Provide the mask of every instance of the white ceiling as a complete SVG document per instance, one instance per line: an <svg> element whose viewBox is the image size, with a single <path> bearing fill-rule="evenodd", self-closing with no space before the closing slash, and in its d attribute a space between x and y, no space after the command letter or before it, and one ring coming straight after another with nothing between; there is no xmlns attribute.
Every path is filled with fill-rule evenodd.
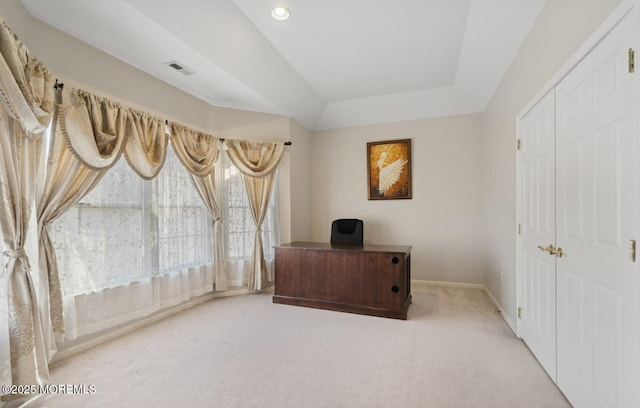
<svg viewBox="0 0 640 408"><path fill-rule="evenodd" d="M484 109L537 17L545 0L258 0L120 0L100 1L74 0L20 0L33 16L166 82L212 104L216 105L291 116L309 129L321 129L478 112ZM273 21L269 12L274 5L286 6L291 12L291 18L284 22ZM190 77L175 71L165 63L176 60L196 73Z"/></svg>

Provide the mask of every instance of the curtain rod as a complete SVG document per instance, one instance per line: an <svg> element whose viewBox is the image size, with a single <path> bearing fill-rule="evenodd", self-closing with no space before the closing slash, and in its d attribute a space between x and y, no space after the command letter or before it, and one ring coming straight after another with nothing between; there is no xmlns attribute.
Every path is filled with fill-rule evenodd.
<svg viewBox="0 0 640 408"><path fill-rule="evenodd" d="M292 142L291 141L288 141L284 142L284 145L287 146L291 146L292 144ZM219 138L220 142L224 142L226 140L223 138ZM167 120L165 120L165 124L168 125L169 125L169 121Z"/></svg>
<svg viewBox="0 0 640 408"><path fill-rule="evenodd" d="M288 141L284 142L284 145L287 146L291 146L292 144L292 142L291 141ZM222 142L223 142L226 140L224 139L218 139Z"/></svg>
<svg viewBox="0 0 640 408"><path fill-rule="evenodd" d="M58 88L62 90L64 86L64 83L60 83L57 78L55 81L54 88L54 89L58 89ZM283 144L286 146L291 146L292 144L292 142L291 141L287 141ZM169 125L169 121L167 120L165 120L165 124L168 125ZM225 139L218 139L222 142L224 142Z"/></svg>

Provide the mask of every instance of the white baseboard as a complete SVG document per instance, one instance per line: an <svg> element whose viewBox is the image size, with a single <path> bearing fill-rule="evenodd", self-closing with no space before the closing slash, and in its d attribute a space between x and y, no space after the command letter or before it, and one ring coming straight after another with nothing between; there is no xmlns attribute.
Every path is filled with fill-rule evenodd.
<svg viewBox="0 0 640 408"><path fill-rule="evenodd" d="M243 295L251 293L248 289L230 289L232 290L228 290L219 292L215 292L212 294L212 298L222 298L234 296Z"/></svg>
<svg viewBox="0 0 640 408"><path fill-rule="evenodd" d="M489 289L484 285L483 285L486 292L488 296L492 302L496 307L501 314L503 309L500 304L495 298Z"/></svg>
<svg viewBox="0 0 640 408"><path fill-rule="evenodd" d="M513 322L509 316L505 313L504 312L503 308L500 304L495 298L489 289L485 286L485 292L486 292L488 296L497 308L503 319L509 327L516 337L518 337L515 323Z"/></svg>
<svg viewBox="0 0 640 408"><path fill-rule="evenodd" d="M502 306L493 295L486 285L483 284L473 283L449 282L443 281L411 280L411 284L415 286L439 286L448 287L467 288L484 290L487 295L498 311L505 322L514 334L518 337L515 323L511 319L507 314L505 314Z"/></svg>
<svg viewBox="0 0 640 408"><path fill-rule="evenodd" d="M486 289L485 284L455 282L437 281L415 280L411 280L412 286L431 286L454 287L465 288L480 289Z"/></svg>
<svg viewBox="0 0 640 408"><path fill-rule="evenodd" d="M507 315L501 310L500 309L500 313L503 319L509 327L513 333L517 338L521 338L520 337L517 333L517 331L515 323L510 319L508 315Z"/></svg>

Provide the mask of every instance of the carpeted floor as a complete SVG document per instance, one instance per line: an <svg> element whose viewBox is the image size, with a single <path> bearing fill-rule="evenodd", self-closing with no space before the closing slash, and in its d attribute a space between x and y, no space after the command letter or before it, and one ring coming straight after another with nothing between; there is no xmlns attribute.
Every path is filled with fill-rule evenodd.
<svg viewBox="0 0 640 408"><path fill-rule="evenodd" d="M31 403L28 407L216 407L305 408L448 407L457 408L566 407L570 406L522 342L515 338L482 290L417 285L412 288L413 300L408 321L404 321L274 304L269 294L252 295L217 299L188 310L55 364L52 368L53 384L96 385L93 395L47 395Z"/></svg>

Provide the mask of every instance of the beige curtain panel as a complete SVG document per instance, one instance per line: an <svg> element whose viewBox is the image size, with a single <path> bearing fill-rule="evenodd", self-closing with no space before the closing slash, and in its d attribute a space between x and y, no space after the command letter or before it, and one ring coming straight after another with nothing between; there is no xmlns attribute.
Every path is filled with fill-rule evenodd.
<svg viewBox="0 0 640 408"><path fill-rule="evenodd" d="M262 239L261 227L267 212L270 197L276 173L275 171L282 157L284 150L284 142L264 142L229 140L225 140L228 156L241 172L243 183L248 196L252 218L256 226L253 251L249 273L249 290L261 290L267 285L267 272Z"/></svg>
<svg viewBox="0 0 640 408"><path fill-rule="evenodd" d="M8 300L9 339L11 380L13 384L42 384L48 380L49 374L37 296L29 257L25 248L28 232L33 229L29 222L32 214L35 185L42 142L40 134L49 122L53 105L53 82L47 69L33 57L3 22L0 26L0 89L2 104L0 112L0 223L7 262L4 266L8 282L7 294ZM4 395L2 399L18 397Z"/></svg>
<svg viewBox="0 0 640 408"><path fill-rule="evenodd" d="M190 177L196 190L202 199L206 207L213 222L214 244L215 274L215 291L224 291L228 289L227 278L226 273L227 273L224 250L224 239L223 226L221 220L221 210L217 202L215 194L215 175L213 171L206 176L202 177L190 174Z"/></svg>
<svg viewBox="0 0 640 408"><path fill-rule="evenodd" d="M38 300L30 260L25 248L28 232L34 232L30 225L41 140L29 137L23 130L16 120L10 117L5 109L0 109L0 204L0 223L7 262L4 266L8 279L7 293L9 308L9 335L11 378L12 383L17 385L42 384L49 380L48 363L38 306Z"/></svg>
<svg viewBox="0 0 640 408"><path fill-rule="evenodd" d="M185 127L178 124L172 123L171 141L175 154L188 171L193 184L208 210L210 216L213 221L214 237L215 275L215 291L223 291L228 289L226 274L226 264L224 260L224 236L221 220L221 211L215 195L215 179L214 166L219 156L219 139L214 137Z"/></svg>
<svg viewBox="0 0 640 408"><path fill-rule="evenodd" d="M40 183L39 191L36 198L39 239L39 266L42 279L47 279L48 290L41 294L40 310L43 323L43 329L49 360L57 350L57 343L64 340L65 326L63 308L63 300L56 254L48 232L47 226L61 216L94 188L106 173L106 170L97 171L86 167L69 148L62 134L60 126L55 126L60 115L60 110L56 109L49 133L53 135L50 150L44 152L41 172L39 177ZM62 98L60 90L55 95L59 106Z"/></svg>

